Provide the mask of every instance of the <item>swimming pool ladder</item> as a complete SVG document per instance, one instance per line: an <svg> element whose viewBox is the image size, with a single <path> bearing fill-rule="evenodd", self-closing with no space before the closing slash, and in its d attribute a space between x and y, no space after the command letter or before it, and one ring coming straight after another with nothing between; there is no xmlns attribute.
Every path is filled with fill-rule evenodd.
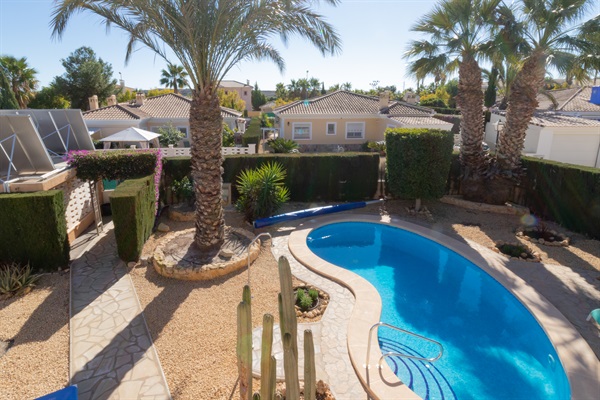
<svg viewBox="0 0 600 400"><path fill-rule="evenodd" d="M250 251L253 244L262 236L268 236L271 241L273 247L273 242L271 234L267 233L268 232L264 232L259 234L258 234L251 242L248 247L247 252L247 258L248 278L248 286L250 287L251 282L250 277Z"/></svg>
<svg viewBox="0 0 600 400"><path fill-rule="evenodd" d="M384 353L380 358L377 365L377 368L381 368L381 363L384 358L396 356L397 357L401 357L419 360L421 361L434 362L441 358L443 354L443 348L442 344L434 340L418 334L403 329L383 322L378 322L371 327L369 331L368 343L366 359L364 366L365 368L369 368L370 352L373 331L382 326L396 330L421 339L433 343L439 347L439 352L437 356L432 358L427 358L404 353L390 352Z"/></svg>

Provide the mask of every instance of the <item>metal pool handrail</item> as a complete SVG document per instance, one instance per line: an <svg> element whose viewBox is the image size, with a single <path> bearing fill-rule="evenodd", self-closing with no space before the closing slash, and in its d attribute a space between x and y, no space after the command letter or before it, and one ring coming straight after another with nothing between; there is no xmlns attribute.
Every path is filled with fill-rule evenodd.
<svg viewBox="0 0 600 400"><path fill-rule="evenodd" d="M403 353L389 352L382 355L379 360L377 366L379 368L381 367L381 363L383 359L388 357L395 356L402 357L419 360L423 361L432 362L436 361L442 357L443 353L443 348L442 344L434 340L418 334L403 329L383 322L378 322L371 327L369 331L368 345L367 349L366 362L364 365L365 368L369 368L371 341L373 330L382 326L390 328L427 341L435 344L440 348L439 353L436 357L430 358L421 357Z"/></svg>
<svg viewBox="0 0 600 400"><path fill-rule="evenodd" d="M258 234L251 242L248 247L247 252L247 258L248 278L248 284L249 288L251 283L250 278L250 251L253 244L262 236L268 236L271 241L272 245L273 245L272 235L266 232L262 233Z"/></svg>

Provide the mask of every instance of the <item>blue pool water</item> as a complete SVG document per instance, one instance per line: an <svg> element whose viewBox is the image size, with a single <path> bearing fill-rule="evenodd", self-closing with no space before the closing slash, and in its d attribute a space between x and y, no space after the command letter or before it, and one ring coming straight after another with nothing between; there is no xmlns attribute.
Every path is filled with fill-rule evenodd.
<svg viewBox="0 0 600 400"><path fill-rule="evenodd" d="M371 282L379 292L383 303L381 321L397 326L441 342L444 348L444 355L439 361L429 363L399 357L387 358L388 364L400 379L424 399L570 399L570 389L566 375L554 348L536 320L517 299L487 273L460 255L437 243L408 231L375 223L343 222L324 226L311 232L307 240L308 246L315 254L333 264L349 269ZM437 347L428 342L384 327L379 329L379 343L383 353L390 351L433 357L437 354Z"/></svg>

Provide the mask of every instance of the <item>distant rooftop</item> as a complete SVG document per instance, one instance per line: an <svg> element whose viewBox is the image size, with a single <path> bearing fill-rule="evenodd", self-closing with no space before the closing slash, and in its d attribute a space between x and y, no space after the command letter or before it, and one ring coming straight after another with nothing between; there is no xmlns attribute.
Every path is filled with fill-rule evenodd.
<svg viewBox="0 0 600 400"><path fill-rule="evenodd" d="M554 112L536 112L532 118L529 124L544 127L600 127L600 121L570 116ZM507 113L501 111L496 111L493 113L503 116Z"/></svg>
<svg viewBox="0 0 600 400"><path fill-rule="evenodd" d="M235 88L252 87L251 85L243 83L238 81L232 80L225 80L221 81L220 86L224 88Z"/></svg>

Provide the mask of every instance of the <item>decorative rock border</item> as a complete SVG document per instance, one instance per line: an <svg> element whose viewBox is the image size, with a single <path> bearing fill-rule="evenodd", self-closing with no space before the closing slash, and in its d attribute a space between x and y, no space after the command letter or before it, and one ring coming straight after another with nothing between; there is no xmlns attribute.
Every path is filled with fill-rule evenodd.
<svg viewBox="0 0 600 400"><path fill-rule="evenodd" d="M159 274L169 278L173 278L182 280L199 281L209 280L232 273L247 266L248 261L248 256L245 250L243 254L233 255L229 260L217 263L203 265L192 268L178 265L177 263L167 261L161 245L159 245L154 252L152 259L152 263L155 269ZM194 230L193 228L171 233L166 235L163 239L163 244L180 236L185 235ZM260 252L261 241L257 240L250 249L250 262L255 261ZM229 228L233 233L241 235L251 241L255 238L251 233L245 230L236 228Z"/></svg>
<svg viewBox="0 0 600 400"><path fill-rule="evenodd" d="M537 262L537 263L541 262L541 257L539 253L535 252L530 248L522 243L514 242L505 242L500 240L495 242L495 247L492 248L493 251L502 255L510 259L523 261L530 262ZM521 247L525 248L526 252L522 253L520 257L516 257L506 254L501 251L500 247L506 245L517 247ZM523 257L522 254L527 254L525 255L530 256L533 258Z"/></svg>
<svg viewBox="0 0 600 400"><path fill-rule="evenodd" d="M560 233L554 230L548 231L555 237L560 237L564 239L562 240L548 241L542 238L536 239L529 236L525 233L528 229L521 227L516 231L516 236L522 239L530 242L544 245L548 246L561 247L568 247L570 243L570 238L565 234Z"/></svg>
<svg viewBox="0 0 600 400"><path fill-rule="evenodd" d="M316 322L324 313L327 307L330 298L328 294L320 289L311 285L305 284L294 287L294 291L297 291L299 289L316 289L318 292L319 303L315 307L306 311L302 311L298 305L295 305L296 315L299 318L304 318L305 320L299 322Z"/></svg>

